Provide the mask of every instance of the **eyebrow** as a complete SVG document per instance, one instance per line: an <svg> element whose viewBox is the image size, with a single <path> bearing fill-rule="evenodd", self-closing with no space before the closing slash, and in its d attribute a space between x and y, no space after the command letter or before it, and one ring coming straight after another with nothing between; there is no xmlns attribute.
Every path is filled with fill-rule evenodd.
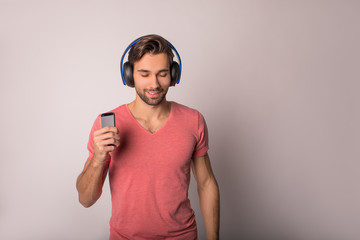
<svg viewBox="0 0 360 240"><path fill-rule="evenodd" d="M160 69L157 73L157 74L163 72L169 72L169 69L165 68L166 69ZM148 73L151 71L144 69L138 69L137 71L139 72Z"/></svg>

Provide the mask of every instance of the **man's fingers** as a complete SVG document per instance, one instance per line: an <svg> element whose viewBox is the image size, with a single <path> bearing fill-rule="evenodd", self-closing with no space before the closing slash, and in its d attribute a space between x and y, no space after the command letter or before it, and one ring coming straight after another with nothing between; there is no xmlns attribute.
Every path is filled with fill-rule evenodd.
<svg viewBox="0 0 360 240"><path fill-rule="evenodd" d="M101 155L103 155L113 151L120 145L120 137L118 133L119 132L117 128L115 127L108 126L94 132L94 136L95 154L97 153Z"/></svg>
<svg viewBox="0 0 360 240"><path fill-rule="evenodd" d="M116 136L116 134L112 132L106 132L108 133L104 133L101 135L96 136L96 138L100 140L104 140L112 138L115 138Z"/></svg>
<svg viewBox="0 0 360 240"><path fill-rule="evenodd" d="M103 128L102 128L94 132L94 136L96 136L101 135L105 133L112 132L116 134L120 133L119 132L119 131L116 127L108 126Z"/></svg>
<svg viewBox="0 0 360 240"><path fill-rule="evenodd" d="M108 139L110 140L103 141L100 146L99 144L98 147L97 145L99 152L100 152L104 153L113 151L118 145L119 147L119 142L117 142L113 139Z"/></svg>
<svg viewBox="0 0 360 240"><path fill-rule="evenodd" d="M112 126L107 126L101 129L105 131L103 132L113 132L117 133L118 131L118 129L116 127Z"/></svg>
<svg viewBox="0 0 360 240"><path fill-rule="evenodd" d="M115 132L112 131L108 132L99 132L95 134L94 132L94 139L103 140L111 138L114 138L118 140L120 139L120 136Z"/></svg>
<svg viewBox="0 0 360 240"><path fill-rule="evenodd" d="M102 135L95 138L94 137L94 142L97 147L98 147L100 151L103 151L103 147L105 146L112 145L119 146L120 144L120 139L118 135L113 136L113 133L109 133Z"/></svg>
<svg viewBox="0 0 360 240"><path fill-rule="evenodd" d="M105 140L101 143L105 146L114 145L116 146L119 146L119 141L113 138Z"/></svg>
<svg viewBox="0 0 360 240"><path fill-rule="evenodd" d="M116 135L119 131L118 128L117 128L113 126L108 126L101 129L105 132L114 132Z"/></svg>

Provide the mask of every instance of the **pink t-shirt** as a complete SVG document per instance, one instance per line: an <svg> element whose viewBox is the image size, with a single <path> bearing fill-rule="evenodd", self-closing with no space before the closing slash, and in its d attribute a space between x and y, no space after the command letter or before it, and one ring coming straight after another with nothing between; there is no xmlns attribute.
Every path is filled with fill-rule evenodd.
<svg viewBox="0 0 360 240"><path fill-rule="evenodd" d="M171 101L171 111L168 119L164 126L153 134L144 129L134 118L126 104L114 109L116 126L119 130L120 140L120 146L110 154L109 163L109 179L112 198L112 216L110 222L110 240L125 239L182 239L190 240L197 239L197 228L194 213L188 198L188 190L190 179L191 158L205 155L208 150L208 136L206 124L202 115L197 111ZM91 131L88 145L89 155L88 161L93 157L93 133L100 128L100 119L98 116Z"/></svg>

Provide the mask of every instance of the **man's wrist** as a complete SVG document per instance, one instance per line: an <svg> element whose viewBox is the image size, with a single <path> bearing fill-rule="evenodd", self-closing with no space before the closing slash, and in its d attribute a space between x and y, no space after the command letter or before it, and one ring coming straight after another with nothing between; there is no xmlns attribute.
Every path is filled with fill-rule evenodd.
<svg viewBox="0 0 360 240"><path fill-rule="evenodd" d="M92 167L97 168L105 166L107 163L107 161L100 160L95 156L94 156L91 163Z"/></svg>
<svg viewBox="0 0 360 240"><path fill-rule="evenodd" d="M217 234L211 234L210 237L209 235L207 239L210 240L219 240L219 235Z"/></svg>

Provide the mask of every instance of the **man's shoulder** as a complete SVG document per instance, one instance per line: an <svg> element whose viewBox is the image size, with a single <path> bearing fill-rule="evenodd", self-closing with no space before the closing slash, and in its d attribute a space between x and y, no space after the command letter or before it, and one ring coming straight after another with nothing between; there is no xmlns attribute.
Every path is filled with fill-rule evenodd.
<svg viewBox="0 0 360 240"><path fill-rule="evenodd" d="M194 123L194 121L196 122L203 121L204 118L202 114L197 109L187 106L180 104L176 102L172 102L172 105L174 108L173 114L184 121Z"/></svg>
<svg viewBox="0 0 360 240"><path fill-rule="evenodd" d="M102 113L108 113L113 112L115 115L115 120L118 121L118 120L126 118L128 116L127 111L128 111L127 104L123 104L111 110L110 110ZM98 114L96 121L100 121L101 115L102 114Z"/></svg>
<svg viewBox="0 0 360 240"><path fill-rule="evenodd" d="M126 111L127 104L123 104L119 106L107 112L121 113Z"/></svg>
<svg viewBox="0 0 360 240"><path fill-rule="evenodd" d="M190 107L184 105L176 102L172 102L172 106L174 106L175 110L182 113L187 114L194 115L198 115L199 113L199 111L197 109Z"/></svg>

